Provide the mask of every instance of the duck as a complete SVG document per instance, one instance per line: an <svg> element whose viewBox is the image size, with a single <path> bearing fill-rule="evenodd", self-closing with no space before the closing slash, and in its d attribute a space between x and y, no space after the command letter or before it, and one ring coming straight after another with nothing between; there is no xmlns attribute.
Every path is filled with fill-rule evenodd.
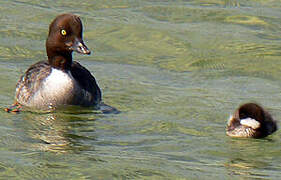
<svg viewBox="0 0 281 180"><path fill-rule="evenodd" d="M272 118L271 114L267 111L260 105L256 103L245 103L236 109L233 114L229 117L226 130L226 134L231 137L257 138L263 138L273 133L277 130L277 122Z"/></svg>
<svg viewBox="0 0 281 180"><path fill-rule="evenodd" d="M54 108L67 105L76 105L84 107L98 107L102 100L102 94L95 78L86 68L72 58L72 54L74 51L81 54L90 55L91 52L85 44L83 40L83 28L81 19L76 15L68 13L59 15L53 20L49 26L49 31L46 43L46 51L48 59L45 61L40 61L30 66L17 82L15 93L15 103L9 108L4 109L8 112L12 111L17 112L23 107L42 110Z"/></svg>

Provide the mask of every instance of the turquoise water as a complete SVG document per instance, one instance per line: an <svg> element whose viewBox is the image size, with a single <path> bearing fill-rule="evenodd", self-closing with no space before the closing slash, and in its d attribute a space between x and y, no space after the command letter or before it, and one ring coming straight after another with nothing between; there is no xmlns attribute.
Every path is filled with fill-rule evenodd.
<svg viewBox="0 0 281 180"><path fill-rule="evenodd" d="M264 139L233 139L225 135L226 120L239 104L251 101L261 103L279 122L281 115L281 98L280 94L281 82L280 70L281 66L281 3L277 0L232 0L162 1L157 0L103 1L68 1L60 2L48 1L27 0L23 1L0 1L0 107L4 108L13 103L15 85L21 74L33 63L46 59L45 44L49 24L56 15L70 11L80 16L84 25L84 41L93 52L90 57L76 54L73 57L93 73L102 89L104 102L119 109L121 114L71 113L60 112L45 114L27 112L14 115L0 110L0 179L281 179L280 131Z"/></svg>

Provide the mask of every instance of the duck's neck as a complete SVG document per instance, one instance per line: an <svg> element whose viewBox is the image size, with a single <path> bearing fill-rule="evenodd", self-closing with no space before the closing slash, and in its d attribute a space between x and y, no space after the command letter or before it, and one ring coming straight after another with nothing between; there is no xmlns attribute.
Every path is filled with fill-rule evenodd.
<svg viewBox="0 0 281 180"><path fill-rule="evenodd" d="M62 54L63 53L53 55L49 55L49 52L48 54L48 61L51 66L58 69L65 71L70 70L72 63L72 53L68 53Z"/></svg>

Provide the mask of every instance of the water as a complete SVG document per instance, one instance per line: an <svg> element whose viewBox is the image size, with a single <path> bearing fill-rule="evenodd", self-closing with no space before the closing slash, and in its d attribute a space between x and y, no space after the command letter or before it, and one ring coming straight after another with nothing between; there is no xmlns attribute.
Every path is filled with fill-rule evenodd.
<svg viewBox="0 0 281 180"><path fill-rule="evenodd" d="M176 1L138 0L122 1L56 1L19 0L21 1L0 1L0 107L4 108L13 102L15 85L20 76L32 63L46 59L44 46L49 24L56 15L67 12L72 12L80 16L84 25L84 41L94 53L90 56L73 55L76 59L93 73L103 91L104 102L118 108L122 114L66 113L61 112L45 114L27 112L15 115L0 111L0 179L281 179L280 131L264 139L233 139L225 135L226 121L229 115L239 104L251 101L257 102L265 106L278 121L281 116L280 76L281 60L281 3L277 0L264 1L248 0L218 0Z"/></svg>

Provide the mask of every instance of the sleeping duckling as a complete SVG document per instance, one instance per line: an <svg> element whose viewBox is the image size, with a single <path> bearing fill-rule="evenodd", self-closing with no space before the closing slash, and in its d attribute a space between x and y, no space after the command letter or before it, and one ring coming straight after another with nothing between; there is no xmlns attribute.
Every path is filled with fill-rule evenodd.
<svg viewBox="0 0 281 180"><path fill-rule="evenodd" d="M242 105L235 111L233 115L231 115L228 121L226 132L227 135L233 137L237 137L258 138L262 138L267 136L271 134L277 130L277 125L276 121L274 121L271 115L259 105L255 103L247 103Z"/></svg>

